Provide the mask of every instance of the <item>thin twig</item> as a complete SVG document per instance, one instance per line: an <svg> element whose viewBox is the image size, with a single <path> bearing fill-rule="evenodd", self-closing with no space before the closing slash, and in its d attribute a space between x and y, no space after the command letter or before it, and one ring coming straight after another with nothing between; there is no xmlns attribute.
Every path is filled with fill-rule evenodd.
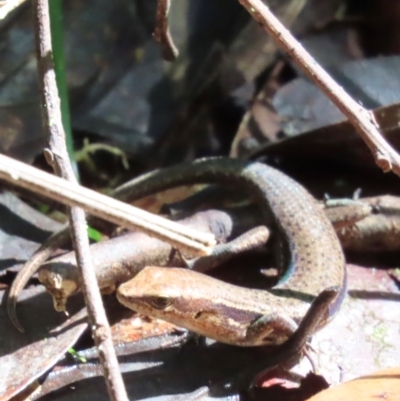
<svg viewBox="0 0 400 401"><path fill-rule="evenodd" d="M172 39L169 29L168 18L168 14L170 7L171 0L158 0L156 14L156 21L155 28L153 36L157 42L161 44L162 50L163 58L168 61L174 61L177 57L179 53Z"/></svg>
<svg viewBox="0 0 400 401"><path fill-rule="evenodd" d="M88 317L91 327L94 340L98 350L104 376L110 398L114 401L128 401L128 398L115 352L110 328L102 302L90 253L85 214L84 210L79 207L73 206L68 211L72 239L78 267L81 277L82 288L88 312ZM76 180L69 159L66 147L66 140L61 115L61 110L52 56L50 21L48 0L33 0L33 6L35 35L39 82L41 97L43 123L48 132L49 148L46 153L47 160L58 176L62 177L76 185Z"/></svg>
<svg viewBox="0 0 400 401"><path fill-rule="evenodd" d="M238 0L241 5L243 5L252 16L272 37L277 43L294 61L303 71L324 93L339 109L348 118L364 141L370 149L375 159L376 164L385 172L392 171L400 177L400 157L397 153L382 136L371 112L364 108L347 94L313 58L279 21L261 0Z"/></svg>

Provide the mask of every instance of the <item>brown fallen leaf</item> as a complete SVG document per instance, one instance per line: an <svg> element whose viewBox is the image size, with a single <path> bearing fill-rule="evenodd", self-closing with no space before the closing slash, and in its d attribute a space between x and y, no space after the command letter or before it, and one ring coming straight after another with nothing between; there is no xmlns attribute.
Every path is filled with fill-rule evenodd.
<svg viewBox="0 0 400 401"><path fill-rule="evenodd" d="M367 376L363 376L349 382L344 383L338 386L326 390L308 399L307 401L341 401L354 400L373 401L377 400L394 401L398 401L400 392L400 367L379 371Z"/></svg>

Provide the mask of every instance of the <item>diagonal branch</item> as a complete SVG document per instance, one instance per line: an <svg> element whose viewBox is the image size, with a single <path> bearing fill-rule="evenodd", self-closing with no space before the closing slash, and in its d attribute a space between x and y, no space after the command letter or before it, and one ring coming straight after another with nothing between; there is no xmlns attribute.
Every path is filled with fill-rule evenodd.
<svg viewBox="0 0 400 401"><path fill-rule="evenodd" d="M261 0L238 0L239 2L278 44L294 61L303 71L343 113L348 118L371 151L374 157L376 163L384 172L393 171L396 175L400 176L400 156L382 136L371 112L363 107L353 99L348 94L342 87L335 82L332 78L314 59L279 21Z"/></svg>
<svg viewBox="0 0 400 401"><path fill-rule="evenodd" d="M193 255L205 255L209 254L216 242L214 235L185 227L178 223L166 219L84 187L68 182L34 167L0 154L0 178L12 184L26 189L68 206L78 206L84 208L88 213L113 223L129 229L138 229L153 237L169 242L181 250L186 251Z"/></svg>

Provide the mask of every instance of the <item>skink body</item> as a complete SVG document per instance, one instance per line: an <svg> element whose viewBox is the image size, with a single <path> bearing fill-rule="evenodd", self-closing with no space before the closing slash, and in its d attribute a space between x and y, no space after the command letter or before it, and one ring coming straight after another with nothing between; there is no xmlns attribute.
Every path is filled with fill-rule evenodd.
<svg viewBox="0 0 400 401"><path fill-rule="evenodd" d="M277 170L260 163L223 158L199 159L193 163L176 166L148 174L129 186L125 190L151 193L177 185L205 182L240 186L248 190L255 198L265 213L272 213L280 234L279 241L279 264L285 272L279 284L268 292L244 289L202 276L197 273L171 270L171 276L163 283L158 283L164 273L148 267L132 280L119 287L118 298L121 303L135 310L167 320L220 341L240 345L280 344L292 333L314 299L324 289L333 286L340 288L320 326L326 324L336 312L343 299L346 289L345 261L338 239L331 224L315 200L301 185ZM199 291L195 291L195 281L200 282ZM178 294L180 287L183 292L183 296ZM186 285L188 292L183 291Z"/></svg>
<svg viewBox="0 0 400 401"><path fill-rule="evenodd" d="M197 333L221 342L239 346L278 345L287 340L294 332L303 317L300 312L309 308L309 304L299 299L288 298L286 303L283 299L266 291L245 288L226 283L206 275L188 269L148 266L139 273L136 277L120 286L117 292L117 297L122 304L141 313L166 320ZM314 330L323 327L332 316L328 306L317 326L312 328L309 337L313 334ZM339 292L340 288L336 286L329 289L335 288Z"/></svg>

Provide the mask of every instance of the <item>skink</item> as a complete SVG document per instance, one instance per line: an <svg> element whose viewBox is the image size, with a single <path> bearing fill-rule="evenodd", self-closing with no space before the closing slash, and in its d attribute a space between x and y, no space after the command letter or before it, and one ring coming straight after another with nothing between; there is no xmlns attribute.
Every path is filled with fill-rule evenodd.
<svg viewBox="0 0 400 401"><path fill-rule="evenodd" d="M286 266L285 273L277 286L268 292L243 289L189 271L173 270L165 272L154 267L145 269L130 281L120 286L117 294L119 301L129 308L168 320L220 341L240 345L280 344L290 336L316 296L326 288L333 286L340 288L319 328L327 323L337 311L344 297L346 289L345 261L339 242L331 224L313 197L300 185L279 171L262 164L224 158L211 158L154 172L137 180L136 184L121 190L132 191L143 186L152 192L178 185L190 183L209 182L230 185L242 185L254 196L265 213L272 212L281 237L278 241L280 267ZM195 291L197 279L201 288ZM165 281L167 274L172 275Z"/></svg>
<svg viewBox="0 0 400 401"><path fill-rule="evenodd" d="M300 185L282 173L264 164L225 158L209 158L152 172L136 179L122 187L118 193L119 197L141 197L179 185L199 183L215 183L242 188L254 196L265 215L272 213L280 234L277 242L279 250L279 265L282 271L285 265L285 274L277 288L270 293L263 293L262 299L265 304L264 315L268 322L268 329L272 334L267 342L280 343L297 327L297 322L304 316L309 305L316 296L327 287L336 286L340 289L321 325L325 323L333 316L340 304L345 293L345 263L340 245L331 224L313 197ZM238 305L243 305L244 317L250 322L249 318L261 310L248 306L238 298ZM127 305L137 307L127 291L124 296L123 289L129 288L127 283L119 292L119 299ZM205 335L215 338L214 330L209 330ZM154 315L158 312L154 309L149 313ZM211 293L205 301L211 300ZM134 288L130 281L130 289ZM252 339L249 345L254 345Z"/></svg>
<svg viewBox="0 0 400 401"><path fill-rule="evenodd" d="M176 325L221 342L239 346L279 345L284 342L294 333L303 317L301 310L307 313L307 309L310 305L300 299L290 298L283 298L263 290L249 289L226 283L206 275L188 269L178 268L166 268L155 266L149 266L144 269L134 278L120 286L117 291L117 297L120 303L138 312L168 321ZM329 305L323 314L317 326L310 329L309 336L328 323L332 316Z"/></svg>

